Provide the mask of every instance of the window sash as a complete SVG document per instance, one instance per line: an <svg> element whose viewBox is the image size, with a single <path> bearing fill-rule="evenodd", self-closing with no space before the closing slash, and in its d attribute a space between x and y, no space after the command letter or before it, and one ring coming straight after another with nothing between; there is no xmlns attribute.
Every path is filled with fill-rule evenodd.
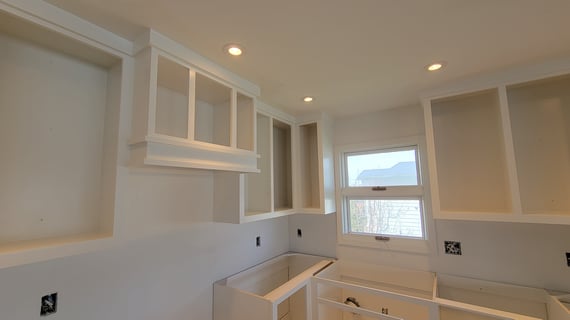
<svg viewBox="0 0 570 320"><path fill-rule="evenodd" d="M344 224L344 234L352 236L384 236L392 238L396 238L418 240L426 240L426 231L424 209L424 202L422 196L402 197L373 197L351 196L343 197ZM413 200L418 201L419 209L418 207L420 217L419 222L419 228L422 236L409 236L398 234L386 233L380 232L376 233L358 232L352 231L351 219L350 202L352 200L385 200L389 201L391 200L395 201L402 200Z"/></svg>
<svg viewBox="0 0 570 320"><path fill-rule="evenodd" d="M392 146L369 148L365 148L358 150L347 150L342 152L340 169L341 175L339 195L342 202L342 220L343 224L342 228L344 236L353 237L362 237L385 236L392 238L415 240L426 240L427 238L424 203L424 191L421 166L420 151L420 146L414 143L397 146ZM397 235L386 233L374 233L358 232L352 231L350 205L350 200L415 200L419 201L419 227L421 230L421 236L415 236ZM414 151L415 155L416 176L418 185L406 185L380 186L385 188L380 189L369 186L349 186L349 178L348 157L353 156L398 152L399 151Z"/></svg>
<svg viewBox="0 0 570 320"><path fill-rule="evenodd" d="M402 186L398 185L382 185L388 187L407 187L420 186L423 184L422 179L420 159L419 152L419 145L415 144L411 144L411 145L374 148L364 149L366 150L352 151L344 152L342 159L342 186L346 188L362 188L362 186L349 186L348 159L351 156L369 155L376 154L389 153L403 151L414 151L415 155L416 177L417 181L417 185L406 185ZM372 186L366 186L363 188L368 188Z"/></svg>

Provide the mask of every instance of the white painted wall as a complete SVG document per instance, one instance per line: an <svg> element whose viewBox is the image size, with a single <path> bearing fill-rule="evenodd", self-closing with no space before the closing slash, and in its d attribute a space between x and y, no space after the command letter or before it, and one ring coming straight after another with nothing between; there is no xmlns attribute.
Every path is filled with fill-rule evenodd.
<svg viewBox="0 0 570 320"><path fill-rule="evenodd" d="M280 218L241 225L207 223L188 224L176 231L166 233L155 230L156 235L141 237L141 233L136 240L127 240L114 249L0 270L0 319L13 320L25 320L40 319L40 299L42 295L58 291L59 299L59 308L56 314L49 316L50 320L150 319L179 320L212 318L212 288L213 282L277 255L288 251L287 218ZM183 212L188 216L201 216L201 194L194 194L166 196L169 187L175 194L180 184L180 177L153 177L157 188L164 190L155 195L147 194L145 183L128 191L128 197L146 196L145 203L173 201L177 202L155 213L155 218L161 214L177 220L181 212L177 210L170 211L176 203L185 206L188 201L198 206L187 206ZM187 176L187 184L199 185L203 181ZM254 240L259 234L262 239L262 246L256 249ZM143 214L143 219L150 221L148 217L155 210L154 206ZM134 218L138 212L130 210L129 214ZM140 176L131 180L140 181Z"/></svg>
<svg viewBox="0 0 570 320"><path fill-rule="evenodd" d="M438 251L425 255L385 251L345 246L337 246L336 253L338 258L425 270L546 288L570 291L570 267L566 266L565 252L570 252L570 226L505 223L438 221L435 224L435 239ZM420 106L412 106L335 120L334 143L339 145L391 139L424 134L423 112ZM290 247L295 251L329 255L332 251L331 244L335 240L330 236L336 232L336 221L329 216L291 216L289 220ZM443 253L443 240L461 241L463 256L450 256ZM296 238L296 230L299 226L303 229L303 238Z"/></svg>

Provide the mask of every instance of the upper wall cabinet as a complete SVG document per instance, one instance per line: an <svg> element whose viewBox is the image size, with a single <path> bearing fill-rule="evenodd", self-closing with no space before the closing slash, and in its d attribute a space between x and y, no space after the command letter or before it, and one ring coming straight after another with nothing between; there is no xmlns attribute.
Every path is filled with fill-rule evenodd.
<svg viewBox="0 0 570 320"><path fill-rule="evenodd" d="M254 141L255 97L259 92L258 87L225 71L217 73L218 66L210 67L209 63L189 50L151 30L139 43L140 49L135 58L135 67L133 133L131 141L131 161L133 165L154 165L245 172L258 172Z"/></svg>
<svg viewBox="0 0 570 320"><path fill-rule="evenodd" d="M214 177L214 220L218 222L237 223L242 223L281 216L294 213L293 202L293 176L294 130L294 118L265 105L260 103L256 117L256 129L259 173L245 173L239 174L228 172L216 172Z"/></svg>
<svg viewBox="0 0 570 320"><path fill-rule="evenodd" d="M570 75L520 77L518 72L516 77L505 76L504 81L489 87L480 86L475 90L458 94L430 97L424 100L434 218L446 219L534 222L539 223L570 224Z"/></svg>
<svg viewBox="0 0 570 320"><path fill-rule="evenodd" d="M127 100L122 89L127 85L131 64L127 55L103 44L105 40L94 41L81 35L79 30L93 30L93 26L70 17L47 4L37 3L21 3L27 10L0 2L0 145L2 150L0 154L0 268L50 259L107 247L115 240L116 228L115 202L120 116ZM39 18L34 10L59 19L53 22ZM73 28L68 22L73 20Z"/></svg>
<svg viewBox="0 0 570 320"><path fill-rule="evenodd" d="M332 129L333 123L332 119L327 115L323 113L306 115L299 119L297 127L298 133L297 169L295 193L297 213L311 213L326 214L336 212L334 182L333 134Z"/></svg>

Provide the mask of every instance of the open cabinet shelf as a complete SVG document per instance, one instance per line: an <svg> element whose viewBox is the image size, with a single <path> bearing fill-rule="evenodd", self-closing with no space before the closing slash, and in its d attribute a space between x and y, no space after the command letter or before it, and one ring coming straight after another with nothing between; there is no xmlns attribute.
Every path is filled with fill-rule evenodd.
<svg viewBox="0 0 570 320"><path fill-rule="evenodd" d="M435 152L440 209L443 212L512 213L506 160L501 121L499 98L497 89L478 92L431 101L431 113L435 146Z"/></svg>
<svg viewBox="0 0 570 320"><path fill-rule="evenodd" d="M298 151L297 162L298 170L296 186L296 194L298 213L314 214L328 214L336 211L334 183L334 176L332 132L332 119L327 115L322 112L317 114L309 114L304 116L298 120L297 128L298 132Z"/></svg>
<svg viewBox="0 0 570 320"><path fill-rule="evenodd" d="M218 222L242 223L277 217L294 213L293 204L293 143L294 139L292 118L264 104L261 109L256 112L256 133L259 173L246 173L216 172L214 176L214 220Z"/></svg>
<svg viewBox="0 0 570 320"><path fill-rule="evenodd" d="M440 94L424 99L433 210L434 218L448 219L570 224L570 76L565 74L551 76L545 75L523 78L517 72L516 77L490 87L471 91L465 88L464 93Z"/></svg>
<svg viewBox="0 0 570 320"><path fill-rule="evenodd" d="M570 76L563 76L509 86L506 88L507 93L518 179L523 213L528 214L540 214L563 215L570 218Z"/></svg>
<svg viewBox="0 0 570 320"><path fill-rule="evenodd" d="M0 268L20 264L45 260L100 248L113 240L115 232L115 199L119 117L122 100L124 56L116 51L98 46L78 35L69 36L61 34L47 21L41 26L27 20L27 14L14 8L11 14L0 9L0 120L0 145L2 149L0 161Z"/></svg>
<svg viewBox="0 0 570 320"><path fill-rule="evenodd" d="M171 40L151 30L145 42L139 43L140 49L135 57L135 70L133 127L131 141L131 165L135 166L150 165L244 172L257 172L254 137L255 97L256 92L249 93L239 88L237 84L211 74L192 63L193 55L178 46Z"/></svg>

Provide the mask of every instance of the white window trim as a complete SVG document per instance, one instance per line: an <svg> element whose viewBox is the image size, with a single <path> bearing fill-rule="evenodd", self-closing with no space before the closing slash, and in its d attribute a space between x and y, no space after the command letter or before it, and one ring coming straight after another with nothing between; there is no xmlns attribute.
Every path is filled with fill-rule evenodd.
<svg viewBox="0 0 570 320"><path fill-rule="evenodd" d="M339 209L337 213L337 239L339 245L360 247L391 251L396 251L412 253L427 254L435 251L435 232L431 209L431 205L429 189L429 180L427 166L427 157L425 140L425 136L413 136L405 138L354 144L343 145L335 147L335 164L336 178L335 182L336 192L336 204ZM345 173L342 169L345 161L344 154L347 153L373 151L378 150L399 148L413 145L417 145L418 149L419 165L421 184L418 188L423 189L423 207L425 239L402 238L398 237L390 237L390 241L377 241L373 235L367 235L349 234L345 232L347 216L346 204L344 203L342 189L344 185ZM380 197L389 197L395 194L388 191ZM378 197L378 193L372 194L372 190L370 195ZM397 195L403 196L402 192ZM343 195L350 195L350 192Z"/></svg>

